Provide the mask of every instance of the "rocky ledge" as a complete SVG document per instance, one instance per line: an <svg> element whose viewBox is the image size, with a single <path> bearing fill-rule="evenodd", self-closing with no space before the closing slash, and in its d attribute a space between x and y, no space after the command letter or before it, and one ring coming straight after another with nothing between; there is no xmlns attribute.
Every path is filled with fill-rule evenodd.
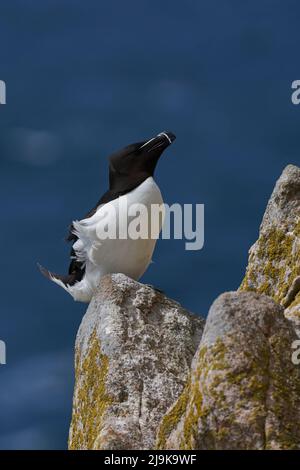
<svg viewBox="0 0 300 470"><path fill-rule="evenodd" d="M154 447L158 425L168 409L180 395L187 381L192 360L200 340L205 322L200 318L189 313L178 304L152 288L134 281L121 274L115 274L103 278L82 322L76 340L75 357L76 380L73 404L73 413L68 446L72 449L150 449Z"/></svg>
<svg viewBox="0 0 300 470"><path fill-rule="evenodd" d="M75 354L76 378L69 441L69 449L300 449L300 367L292 359L300 316L300 168L290 165L282 173L271 196L261 225L258 239L249 252L249 261L245 277L238 291L222 294L211 306L206 322L201 317L191 314L177 303L151 288L119 274L104 277L83 319L76 339Z"/></svg>

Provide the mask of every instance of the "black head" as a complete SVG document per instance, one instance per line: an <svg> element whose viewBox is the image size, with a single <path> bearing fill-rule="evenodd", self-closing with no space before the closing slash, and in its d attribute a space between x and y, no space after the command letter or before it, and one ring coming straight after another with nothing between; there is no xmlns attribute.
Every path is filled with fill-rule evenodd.
<svg viewBox="0 0 300 470"><path fill-rule="evenodd" d="M113 154L109 158L109 176L110 190L121 191L129 190L135 187L149 177L153 176L156 165L162 153L176 138L174 134L168 131L169 132L162 132L148 141L144 141L132 144Z"/></svg>

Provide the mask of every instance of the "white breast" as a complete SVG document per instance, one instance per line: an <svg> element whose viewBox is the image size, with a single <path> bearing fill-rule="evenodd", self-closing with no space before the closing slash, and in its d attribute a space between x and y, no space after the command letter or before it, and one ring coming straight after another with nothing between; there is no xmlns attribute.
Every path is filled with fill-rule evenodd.
<svg viewBox="0 0 300 470"><path fill-rule="evenodd" d="M148 239L111 239L99 240L97 234L103 223L107 224L111 222L107 218L108 209L112 206L114 210L110 213L116 213L119 217L119 208L125 207L125 199L129 211L131 206L136 203L143 204L148 210L148 223L150 228L151 222L149 218L151 213L151 206L164 204L159 188L151 176L139 186L129 193L104 205L100 206L96 212L92 217L73 223L79 240L73 245L78 258L86 264L86 272L83 280L79 283L69 289L74 298L81 300L79 291L83 289L90 297L99 282L100 277L109 273L122 273L134 279L138 279L143 275L151 261L152 256L156 243L156 239L146 238ZM120 218L117 216L117 230L120 230L119 224ZM160 222L158 232L160 232L161 226ZM75 287L77 290L77 296L75 292ZM106 212L106 219L104 216Z"/></svg>

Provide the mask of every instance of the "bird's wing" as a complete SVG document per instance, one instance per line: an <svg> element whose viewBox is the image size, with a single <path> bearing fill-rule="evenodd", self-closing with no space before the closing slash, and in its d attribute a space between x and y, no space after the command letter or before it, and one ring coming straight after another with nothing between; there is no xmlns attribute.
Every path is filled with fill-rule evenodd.
<svg viewBox="0 0 300 470"><path fill-rule="evenodd" d="M76 240L72 248L74 253L76 262L79 263L84 267L88 261L95 264L95 260L93 255L96 251L99 254L102 245L101 238L99 238L99 233L104 231L104 228L108 222L107 216L111 203L106 204L101 204L97 209L94 214L87 218L73 222L73 230Z"/></svg>
<svg viewBox="0 0 300 470"><path fill-rule="evenodd" d="M136 181L136 182L122 190L117 191L109 190L105 193L103 195L94 207L86 214L82 220L91 219L89 218L93 217L98 210L100 206L106 204L131 191L137 187L142 181ZM77 238L73 223L69 227L68 235L65 240L71 242L76 242Z"/></svg>
<svg viewBox="0 0 300 470"><path fill-rule="evenodd" d="M84 216L82 220L85 220L91 218L97 211L100 206L109 202L117 198L121 193L108 190L100 199L94 207ZM68 236L67 234L66 241L71 242L75 242L77 239L76 232L75 234L73 222L69 227Z"/></svg>

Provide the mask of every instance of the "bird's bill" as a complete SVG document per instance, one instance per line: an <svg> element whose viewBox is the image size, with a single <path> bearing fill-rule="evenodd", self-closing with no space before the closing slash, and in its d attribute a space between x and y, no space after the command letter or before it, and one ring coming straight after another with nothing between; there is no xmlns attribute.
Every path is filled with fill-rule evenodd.
<svg viewBox="0 0 300 470"><path fill-rule="evenodd" d="M176 137L172 132L168 131L164 131L149 140L145 142L141 145L140 150L145 150L149 152L153 151L159 148L163 150L173 143L172 142L176 139Z"/></svg>

